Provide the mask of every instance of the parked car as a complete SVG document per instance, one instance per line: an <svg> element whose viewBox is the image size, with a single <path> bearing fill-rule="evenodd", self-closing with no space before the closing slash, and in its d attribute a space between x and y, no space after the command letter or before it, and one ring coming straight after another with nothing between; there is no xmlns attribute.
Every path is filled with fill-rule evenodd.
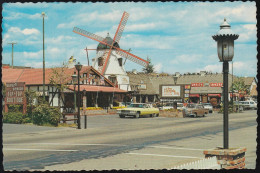
<svg viewBox="0 0 260 173"><path fill-rule="evenodd" d="M171 103L167 103L163 106L159 109L161 110L165 110L172 109L174 108L174 103L173 102ZM177 105L177 109L180 110L184 109L185 108L183 104L184 103L179 103L178 101Z"/></svg>
<svg viewBox="0 0 260 173"><path fill-rule="evenodd" d="M210 112L208 111L210 110L203 108L205 107L201 104L188 104L185 110L185 116L191 116L196 117L203 116L203 117Z"/></svg>
<svg viewBox="0 0 260 173"><path fill-rule="evenodd" d="M164 110L173 109L174 108L173 103L167 103L163 105L160 110Z"/></svg>
<svg viewBox="0 0 260 173"><path fill-rule="evenodd" d="M257 109L257 105L254 101L250 100L248 101L239 101L239 102L243 107L245 109Z"/></svg>
<svg viewBox="0 0 260 173"><path fill-rule="evenodd" d="M118 113L120 118L124 118L126 116L131 116L137 118L138 118L144 115L150 115L150 117L158 117L159 115L159 109L152 106L152 104L140 103L133 103L126 107L128 108L118 109L117 112Z"/></svg>
<svg viewBox="0 0 260 173"><path fill-rule="evenodd" d="M209 109L209 113L213 113L213 105L212 107L211 103L203 103L201 104L205 107L203 108Z"/></svg>

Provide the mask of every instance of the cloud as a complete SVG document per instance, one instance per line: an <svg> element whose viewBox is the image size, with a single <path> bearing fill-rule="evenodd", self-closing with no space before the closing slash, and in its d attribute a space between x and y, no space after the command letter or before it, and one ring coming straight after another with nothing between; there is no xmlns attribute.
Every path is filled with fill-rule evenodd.
<svg viewBox="0 0 260 173"><path fill-rule="evenodd" d="M27 28L23 30L19 29L21 28L15 27L10 27L12 28L8 29L8 34L9 32L12 33L18 34L21 33L25 35L29 35L36 34L36 35L40 33L39 30L38 30L34 28L29 29Z"/></svg>
<svg viewBox="0 0 260 173"><path fill-rule="evenodd" d="M198 62L203 58L203 56L199 54L181 54L183 55L178 55L178 56L169 62L172 64L182 64L180 63L184 64Z"/></svg>
<svg viewBox="0 0 260 173"><path fill-rule="evenodd" d="M35 59L33 60L38 59L40 59L43 55L43 53L41 49L40 51L36 52L23 52L23 56L26 60L27 58L30 59Z"/></svg>
<svg viewBox="0 0 260 173"><path fill-rule="evenodd" d="M154 71L158 73L161 72L162 64L163 63L159 63L155 65L154 66Z"/></svg>

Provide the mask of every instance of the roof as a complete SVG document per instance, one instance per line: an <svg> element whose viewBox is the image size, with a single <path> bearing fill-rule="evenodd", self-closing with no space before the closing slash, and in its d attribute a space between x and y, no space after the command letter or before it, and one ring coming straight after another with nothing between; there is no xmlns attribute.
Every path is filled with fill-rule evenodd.
<svg viewBox="0 0 260 173"><path fill-rule="evenodd" d="M173 75L163 76L156 76L153 74L137 73L137 74L130 72L128 72L129 80L131 86L140 85L143 81L143 84L146 84L146 90L139 90L139 94L159 94L159 86L163 84L170 84L174 85L174 82ZM215 74L206 74L202 75L198 74L185 75L179 76L177 79L177 83L175 84L187 85L193 83L223 83L223 77L222 73L219 73ZM191 87L191 91L189 92L192 94L205 93L213 93L211 94L217 93L221 93L222 91L221 87L215 87L205 86L203 87ZM229 74L229 88L231 87L232 83L232 76L233 75ZM233 81L237 78L234 76Z"/></svg>
<svg viewBox="0 0 260 173"><path fill-rule="evenodd" d="M110 92L121 93L126 93L127 91L119 89L120 88L112 87L104 86L88 85L80 85L80 91L86 90L88 92L107 92L112 93ZM73 90L74 90L74 86L72 85L68 85L68 89ZM75 91L78 91L78 87L75 87Z"/></svg>
<svg viewBox="0 0 260 173"><path fill-rule="evenodd" d="M97 50L106 49L110 49L110 47L104 44L100 43L99 43L97 47ZM110 45L112 45L113 41L113 40L109 35L108 33L107 37L102 41L105 42ZM120 48L118 43L116 42L114 42L113 46Z"/></svg>
<svg viewBox="0 0 260 173"><path fill-rule="evenodd" d="M43 69L41 68L36 68L32 69L2 69L2 81L3 83L14 82L25 82L27 86L28 85L42 85L43 83ZM112 86L114 86L114 84L102 75L91 66L83 66L80 72L80 74L88 72L90 70L94 71L96 73L101 76L103 76L105 81L107 82ZM45 71L45 85L50 84L50 79L52 74L53 68L46 68ZM73 73L74 75L74 71L78 71L74 68L65 68L64 74L65 73L71 76ZM59 69L59 67L56 68Z"/></svg>

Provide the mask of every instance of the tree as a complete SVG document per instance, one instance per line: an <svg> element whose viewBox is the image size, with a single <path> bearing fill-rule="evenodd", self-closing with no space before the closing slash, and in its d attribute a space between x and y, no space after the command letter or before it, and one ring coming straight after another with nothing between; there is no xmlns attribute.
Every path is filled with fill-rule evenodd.
<svg viewBox="0 0 260 173"><path fill-rule="evenodd" d="M68 64L64 63L63 64L61 67L56 67L52 68L52 72L50 78L50 84L54 85L59 91L61 94L64 99L64 89L68 88L67 83L68 85L68 82L72 80L71 75L70 73L67 73L68 68ZM58 103L59 105L60 107L60 102Z"/></svg>
<svg viewBox="0 0 260 173"><path fill-rule="evenodd" d="M238 92L240 94L245 94L249 93L249 86L245 85L245 82L243 78L242 77L238 77L237 80L234 81L232 86L231 85L231 90L232 92L232 88L233 85L233 90L234 92Z"/></svg>
<svg viewBox="0 0 260 173"><path fill-rule="evenodd" d="M147 66L144 68L143 69L144 72L148 74L149 73L153 73L154 72L154 68L152 63L151 65L151 59L149 58L147 58L148 63L149 62Z"/></svg>

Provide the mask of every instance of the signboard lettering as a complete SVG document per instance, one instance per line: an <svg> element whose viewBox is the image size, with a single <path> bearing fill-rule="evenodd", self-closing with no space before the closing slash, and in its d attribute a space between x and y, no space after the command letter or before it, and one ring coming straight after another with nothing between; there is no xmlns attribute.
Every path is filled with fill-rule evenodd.
<svg viewBox="0 0 260 173"><path fill-rule="evenodd" d="M191 87L203 87L204 86L203 83L191 83Z"/></svg>
<svg viewBox="0 0 260 173"><path fill-rule="evenodd" d="M223 85L223 83L210 83L210 87L222 87Z"/></svg>
<svg viewBox="0 0 260 173"><path fill-rule="evenodd" d="M5 112L8 112L8 108L7 105L10 104L22 104L23 106L23 113L27 112L26 111L26 106L25 91L24 93L25 87L25 83L23 82L17 82L13 83L6 83L6 90L5 107Z"/></svg>
<svg viewBox="0 0 260 173"><path fill-rule="evenodd" d="M162 86L162 96L165 97L180 97L181 95L180 96L180 91L181 87L179 86Z"/></svg>

